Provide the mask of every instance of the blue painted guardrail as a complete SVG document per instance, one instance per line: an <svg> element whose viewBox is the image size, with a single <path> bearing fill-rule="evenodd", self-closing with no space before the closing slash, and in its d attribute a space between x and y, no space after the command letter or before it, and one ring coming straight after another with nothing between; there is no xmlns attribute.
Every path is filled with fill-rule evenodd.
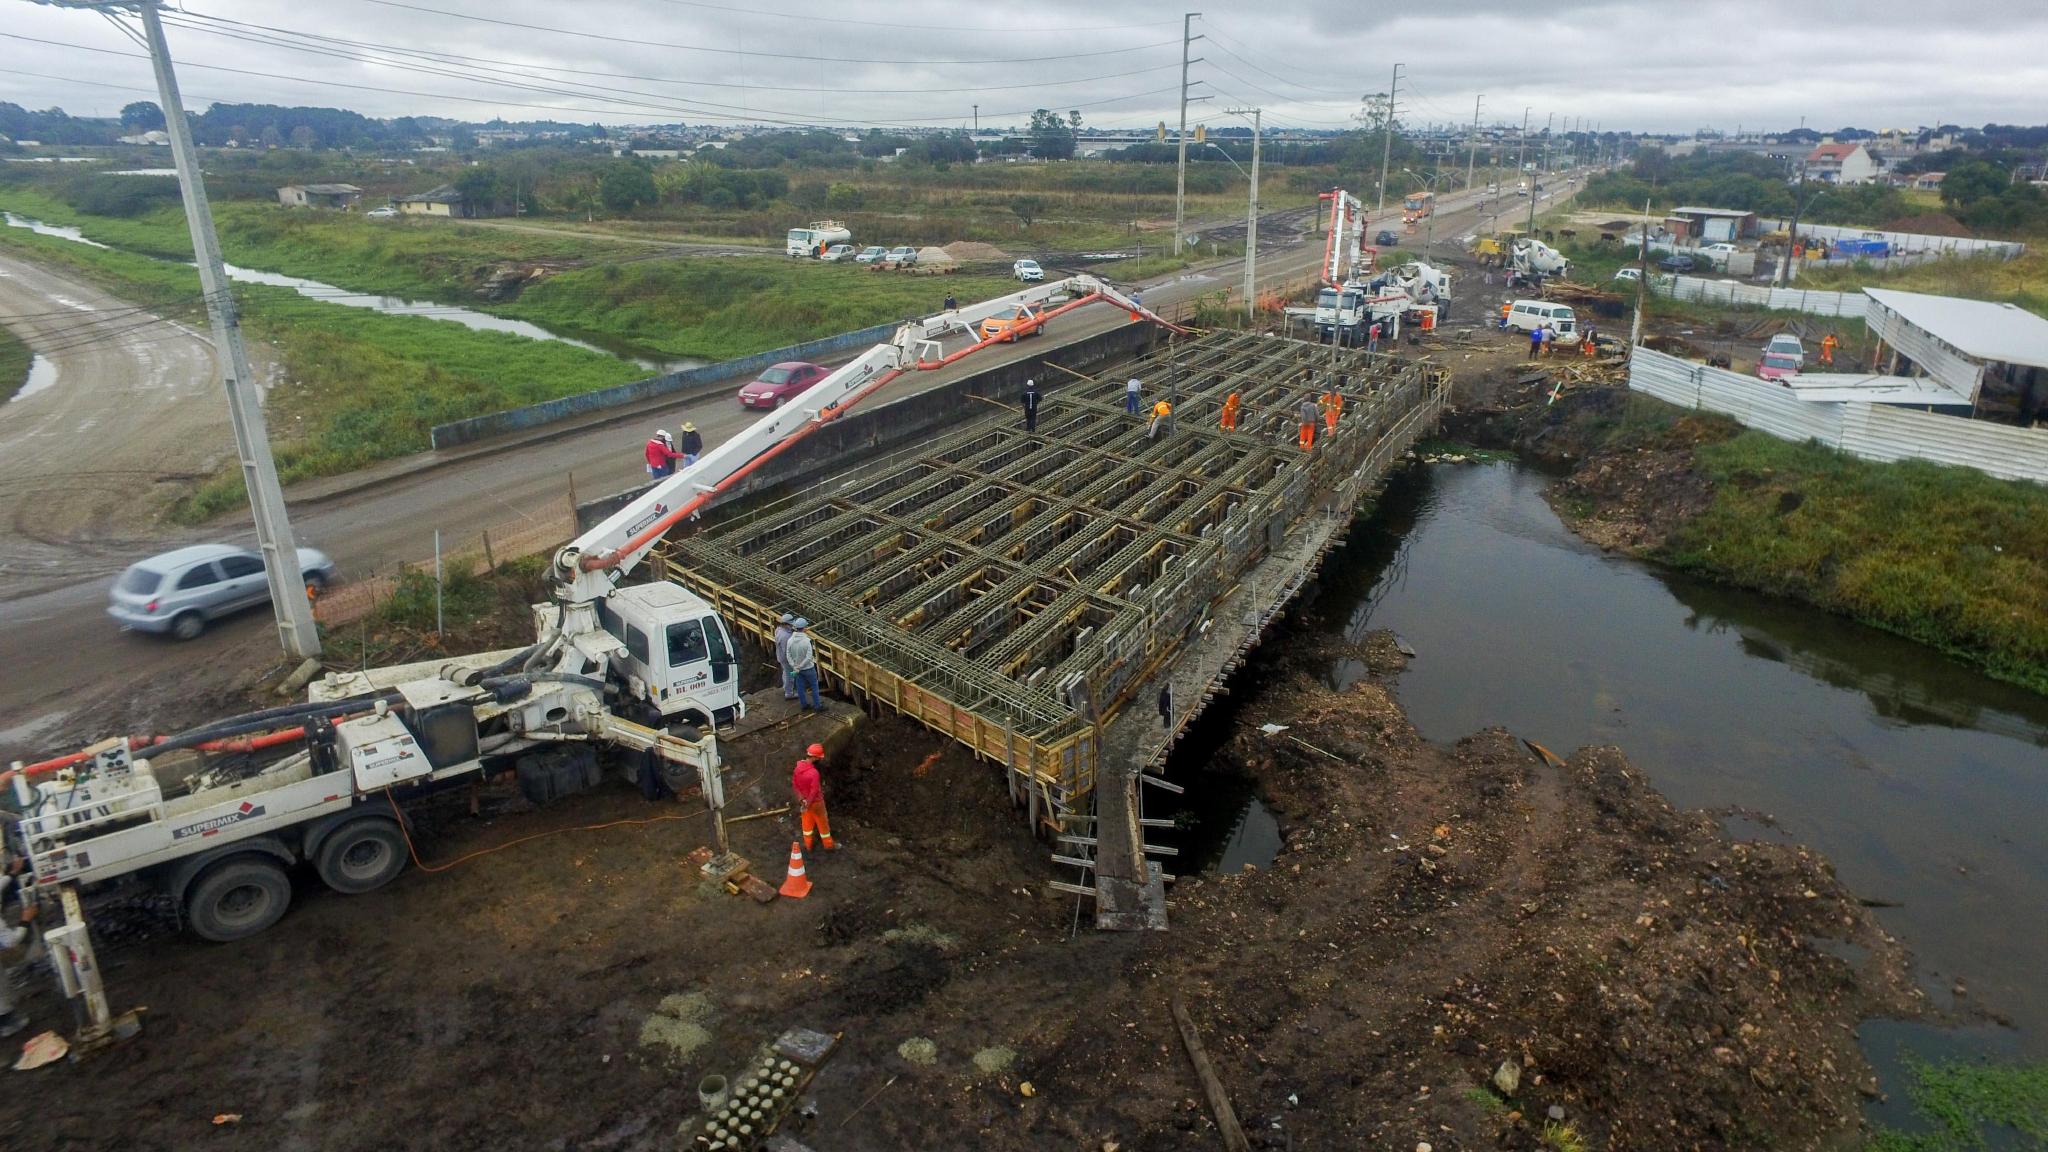
<svg viewBox="0 0 2048 1152"><path fill-rule="evenodd" d="M892 335L901 322L892 322L695 368L673 372L608 388L434 426L430 432L432 448L439 449L466 444L584 414L627 405L705 384L753 374L780 361L809 359L879 342Z"/></svg>

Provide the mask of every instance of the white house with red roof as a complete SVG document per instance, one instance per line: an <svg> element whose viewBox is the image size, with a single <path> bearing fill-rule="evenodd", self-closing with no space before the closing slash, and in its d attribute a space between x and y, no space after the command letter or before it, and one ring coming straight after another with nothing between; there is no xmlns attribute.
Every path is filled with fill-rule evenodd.
<svg viewBox="0 0 2048 1152"><path fill-rule="evenodd" d="M1876 157L1860 142L1821 143L1807 157L1805 163L1806 173L1809 178L1829 183L1844 184L1858 184L1870 182L1878 178L1881 167Z"/></svg>

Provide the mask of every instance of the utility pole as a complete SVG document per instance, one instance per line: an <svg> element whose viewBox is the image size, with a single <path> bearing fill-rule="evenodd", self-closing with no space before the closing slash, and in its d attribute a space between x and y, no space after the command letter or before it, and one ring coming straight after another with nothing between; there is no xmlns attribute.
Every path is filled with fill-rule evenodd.
<svg viewBox="0 0 2048 1152"><path fill-rule="evenodd" d="M978 111L978 103L973 105L973 117L974 131L977 137L979 132Z"/></svg>
<svg viewBox="0 0 2048 1152"><path fill-rule="evenodd" d="M227 280L203 182L155 0L49 0L59 6L98 10L109 15L134 9L139 15L152 61L194 250L196 265L209 312L215 355L229 403L231 422L282 646L295 659L318 656L320 643L287 515L255 382L242 337L236 305Z"/></svg>
<svg viewBox="0 0 2048 1152"><path fill-rule="evenodd" d="M1526 150L1530 108L1525 107L1525 114L1523 126L1518 140L1517 171L1518 180L1521 179L1526 161Z"/></svg>
<svg viewBox="0 0 2048 1152"><path fill-rule="evenodd" d="M1393 67L1392 80L1382 125L1383 137L1383 155L1376 209L1376 213L1384 210L1385 192L1389 165L1391 138L1398 97L1398 80L1403 63L1396 63Z"/></svg>
<svg viewBox="0 0 2048 1152"><path fill-rule="evenodd" d="M1258 233L1258 205L1262 109L1229 109L1230 114L1249 115L1253 120L1254 130L1246 238L1244 292L1248 321L1256 318L1256 284L1255 275Z"/></svg>
<svg viewBox="0 0 2048 1152"><path fill-rule="evenodd" d="M1527 185L1529 208L1527 230L1533 237L1537 196L1536 189L1537 182L1531 173L1526 175L1524 181ZM1523 133L1523 151L1526 152L1526 138L1528 126L1529 110L1525 108L1525 119ZM1526 161L1517 166L1522 167L1526 174Z"/></svg>
<svg viewBox="0 0 2048 1152"><path fill-rule="evenodd" d="M1479 134L1481 101L1483 101L1483 94L1475 98L1475 112L1472 135L1468 151L1468 170L1465 188L1469 192L1473 185L1475 171L1477 139Z"/></svg>
<svg viewBox="0 0 2048 1152"><path fill-rule="evenodd" d="M1795 193L1795 204L1788 228L1785 247L1775 282L1786 287L1790 287L1794 247L1797 242L1797 230L1803 209L1806 205L1807 165L1802 161L1799 165L1799 181Z"/></svg>
<svg viewBox="0 0 2048 1152"><path fill-rule="evenodd" d="M1176 201L1175 206L1175 230L1173 252L1175 256L1181 255L1185 234L1185 184L1187 156L1187 133L1188 77L1190 61L1189 52L1193 40L1198 38L1191 33L1191 21L1201 13L1192 12L1184 14L1183 53L1181 67Z"/></svg>
<svg viewBox="0 0 2048 1152"><path fill-rule="evenodd" d="M1541 166L1542 171L1547 174L1552 170L1553 161L1552 157L1553 127L1555 120L1555 113L1547 115L1543 159Z"/></svg>

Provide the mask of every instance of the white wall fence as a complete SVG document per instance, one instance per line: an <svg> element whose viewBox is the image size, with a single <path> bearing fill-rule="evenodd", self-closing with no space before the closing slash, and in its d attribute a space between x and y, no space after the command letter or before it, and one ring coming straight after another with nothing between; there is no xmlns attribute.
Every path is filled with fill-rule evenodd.
<svg viewBox="0 0 2048 1152"><path fill-rule="evenodd" d="M1728 306L1740 306L1797 311L1827 316L1865 318L1870 299L1861 292L1843 292L1780 288L1722 280L1710 280L1696 277L1652 275L1651 290L1676 299Z"/></svg>
<svg viewBox="0 0 2048 1152"><path fill-rule="evenodd" d="M1811 440L1875 462L1918 459L1940 464L1971 467L2001 479L2048 482L2048 429L2028 429L1907 408L1863 402L1812 402L1800 400L1782 386L1637 346L1631 354L1629 388L1679 406L1722 413L1747 426L1793 442Z"/></svg>
<svg viewBox="0 0 2048 1152"><path fill-rule="evenodd" d="M1885 240L1893 254L1940 256L1989 256L2005 259L2015 258L2026 250L2023 244L1992 240L1879 230L1849 226L1820 225L1802 222L1799 227L1800 236L1827 240L1877 238ZM1759 220L1759 227L1765 231L1783 230L1788 226L1786 220Z"/></svg>

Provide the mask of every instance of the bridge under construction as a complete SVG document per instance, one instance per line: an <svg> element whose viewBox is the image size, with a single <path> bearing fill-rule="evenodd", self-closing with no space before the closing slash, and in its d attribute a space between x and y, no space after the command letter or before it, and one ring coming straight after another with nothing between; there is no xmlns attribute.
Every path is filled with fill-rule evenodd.
<svg viewBox="0 0 2048 1152"><path fill-rule="evenodd" d="M1140 781L1173 787L1148 772L1318 566L1361 502L1443 409L1448 377L1433 363L1248 333L1220 332L1147 349L1078 374L1049 363L1038 379L1045 397L1033 432L1014 406L993 402L987 415L662 548L659 567L715 603L728 621L765 644L785 610L809 617L825 675L854 701L899 712L963 743L1004 771L1012 799L1057 846L1055 859L1081 870L1081 883L1054 887L1095 897L1099 927L1164 927L1163 870L1146 853ZM1299 447L1300 406L1334 392L1343 400L1334 427L1319 421L1312 450ZM1161 397L1173 404L1173 426L1150 433L1149 407ZM1126 411L1125 381L1143 381L1146 411ZM1234 431L1220 427L1222 405L1235 392L1242 410ZM1174 702L1163 724L1154 703L1165 688Z"/></svg>

